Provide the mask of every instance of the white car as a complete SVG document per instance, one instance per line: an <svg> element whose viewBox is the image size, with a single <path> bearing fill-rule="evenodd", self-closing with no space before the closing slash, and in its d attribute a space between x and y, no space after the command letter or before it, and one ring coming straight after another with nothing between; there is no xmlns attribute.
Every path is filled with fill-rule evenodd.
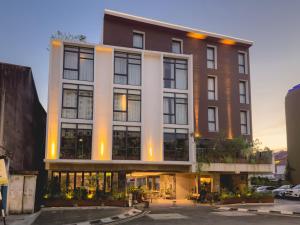
<svg viewBox="0 0 300 225"><path fill-rule="evenodd" d="M296 186L285 191L284 196L285 194L285 197L300 198L300 184L296 185Z"/></svg>
<svg viewBox="0 0 300 225"><path fill-rule="evenodd" d="M258 193L272 193L272 189L273 190L276 188L272 186L261 186L257 188L256 191Z"/></svg>
<svg viewBox="0 0 300 225"><path fill-rule="evenodd" d="M272 189L272 193L274 197L278 197L283 198L285 195L285 191L287 191L287 190L292 188L292 186L290 185L284 185L280 186L280 187L273 190Z"/></svg>

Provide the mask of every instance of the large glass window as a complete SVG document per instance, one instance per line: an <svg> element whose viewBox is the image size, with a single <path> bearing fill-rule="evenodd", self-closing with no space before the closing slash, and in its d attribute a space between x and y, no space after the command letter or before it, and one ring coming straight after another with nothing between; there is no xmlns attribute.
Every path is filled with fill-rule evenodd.
<svg viewBox="0 0 300 225"><path fill-rule="evenodd" d="M216 48L214 47L209 47L211 46L207 47L207 68L212 69L216 69Z"/></svg>
<svg viewBox="0 0 300 225"><path fill-rule="evenodd" d="M182 89L185 90L188 88L188 75L187 64L187 60L181 59L164 58L164 88Z"/></svg>
<svg viewBox="0 0 300 225"><path fill-rule="evenodd" d="M114 83L116 84L133 85L137 86L141 85L141 56L142 55L138 54L119 52L115 52L114 59Z"/></svg>
<svg viewBox="0 0 300 225"><path fill-rule="evenodd" d="M91 159L91 155L92 135L92 125L90 124L80 124L66 123L62 123L61 128L61 137L60 154L60 158L63 159Z"/></svg>
<svg viewBox="0 0 300 225"><path fill-rule="evenodd" d="M216 90L216 78L212 76L209 76L208 79L208 100L215 100L217 99Z"/></svg>
<svg viewBox="0 0 300 225"><path fill-rule="evenodd" d="M238 65L239 73L246 74L246 54L242 52L239 52L238 55Z"/></svg>
<svg viewBox="0 0 300 225"><path fill-rule="evenodd" d="M63 78L65 79L76 80L89 81L93 81L94 67L94 49L74 46L66 46L68 45L64 46L64 65Z"/></svg>
<svg viewBox="0 0 300 225"><path fill-rule="evenodd" d="M239 84L240 101L240 103L245 104L247 103L247 82L245 81L240 81Z"/></svg>
<svg viewBox="0 0 300 225"><path fill-rule="evenodd" d="M140 127L115 126L113 128L113 149L112 158L116 160L140 160L141 137L141 132Z"/></svg>
<svg viewBox="0 0 300 225"><path fill-rule="evenodd" d="M75 119L86 119L91 120L93 116L93 86L83 85L67 84L63 84L63 92L62 113L62 117L64 118Z"/></svg>
<svg viewBox="0 0 300 225"><path fill-rule="evenodd" d="M167 124L180 124L184 125L188 123L188 99L187 94L186 94L165 93L164 94L163 102L164 116L164 123Z"/></svg>
<svg viewBox="0 0 300 225"><path fill-rule="evenodd" d="M174 53L181 54L182 52L182 41L173 39L172 42L172 53Z"/></svg>
<svg viewBox="0 0 300 225"><path fill-rule="evenodd" d="M144 48L144 34L140 32L133 32L133 48L137 48L142 49Z"/></svg>
<svg viewBox="0 0 300 225"><path fill-rule="evenodd" d="M211 132L216 132L218 130L217 123L217 108L215 107L209 107L208 110L208 131Z"/></svg>
<svg viewBox="0 0 300 225"><path fill-rule="evenodd" d="M114 112L113 116L115 121L141 122L141 91L139 90L135 90L121 89L115 88L114 91Z"/></svg>
<svg viewBox="0 0 300 225"><path fill-rule="evenodd" d="M165 128L164 131L164 160L167 161L188 161L189 159L189 141L188 130L186 129L173 129Z"/></svg>
<svg viewBox="0 0 300 225"><path fill-rule="evenodd" d="M241 123L240 121L241 127L241 134L246 135L249 133L248 130L248 115L247 111L240 111L240 119Z"/></svg>

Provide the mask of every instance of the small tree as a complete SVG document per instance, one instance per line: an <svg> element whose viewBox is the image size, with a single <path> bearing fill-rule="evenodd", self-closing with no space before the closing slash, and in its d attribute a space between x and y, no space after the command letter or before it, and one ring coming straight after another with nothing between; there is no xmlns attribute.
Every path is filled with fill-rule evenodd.
<svg viewBox="0 0 300 225"><path fill-rule="evenodd" d="M59 31L57 31L53 34L51 35L51 39L55 39L70 40L84 42L86 42L86 38L87 39L85 35L81 34L76 35L68 33L62 32L58 30Z"/></svg>

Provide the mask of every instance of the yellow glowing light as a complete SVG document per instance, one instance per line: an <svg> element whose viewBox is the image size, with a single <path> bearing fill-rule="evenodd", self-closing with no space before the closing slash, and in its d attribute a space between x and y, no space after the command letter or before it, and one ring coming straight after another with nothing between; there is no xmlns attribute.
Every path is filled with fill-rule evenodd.
<svg viewBox="0 0 300 225"><path fill-rule="evenodd" d="M275 163L275 164L279 164L280 162L280 160L276 160Z"/></svg>
<svg viewBox="0 0 300 225"><path fill-rule="evenodd" d="M104 153L104 146L103 141L100 146L100 151L101 159L103 157Z"/></svg>
<svg viewBox="0 0 300 225"><path fill-rule="evenodd" d="M151 145L149 149L149 155L151 159L153 155L153 151Z"/></svg>
<svg viewBox="0 0 300 225"><path fill-rule="evenodd" d="M236 44L236 42L230 39L223 39L219 42L226 45L232 45Z"/></svg>
<svg viewBox="0 0 300 225"><path fill-rule="evenodd" d="M96 46L96 51L103 52L112 52L112 48L107 47L103 46Z"/></svg>
<svg viewBox="0 0 300 225"><path fill-rule="evenodd" d="M95 194L91 193L89 194L88 194L87 198L90 199L92 199L94 195Z"/></svg>
<svg viewBox="0 0 300 225"><path fill-rule="evenodd" d="M201 137L200 132L198 131L195 132L195 137L197 138Z"/></svg>
<svg viewBox="0 0 300 225"><path fill-rule="evenodd" d="M187 33L187 36L193 38L202 40L206 38L207 36L207 35L199 33L191 32Z"/></svg>
<svg viewBox="0 0 300 225"><path fill-rule="evenodd" d="M56 47L60 47L62 45L61 41L57 40L52 40L52 45Z"/></svg>
<svg viewBox="0 0 300 225"><path fill-rule="evenodd" d="M121 109L122 111L126 111L127 105L126 96L124 93L121 98Z"/></svg>
<svg viewBox="0 0 300 225"><path fill-rule="evenodd" d="M55 157L55 143L52 143L51 146L51 158L54 159Z"/></svg>

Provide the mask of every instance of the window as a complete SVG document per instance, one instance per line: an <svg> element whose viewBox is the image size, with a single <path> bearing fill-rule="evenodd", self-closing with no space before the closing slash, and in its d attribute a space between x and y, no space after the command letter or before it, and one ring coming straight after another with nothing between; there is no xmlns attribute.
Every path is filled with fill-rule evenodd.
<svg viewBox="0 0 300 225"><path fill-rule="evenodd" d="M114 82L115 84L134 85L138 86L141 85L141 56L142 55L138 54L119 52L115 52L114 59Z"/></svg>
<svg viewBox="0 0 300 225"><path fill-rule="evenodd" d="M182 52L182 42L181 40L173 39L172 42L172 53L174 53L181 54Z"/></svg>
<svg viewBox="0 0 300 225"><path fill-rule="evenodd" d="M240 111L240 115L241 133L242 135L246 135L249 134L248 119L248 112L246 111Z"/></svg>
<svg viewBox="0 0 300 225"><path fill-rule="evenodd" d="M169 88L186 90L188 87L188 81L187 72L188 74L187 67L187 60L183 59L178 59L164 58L164 88Z"/></svg>
<svg viewBox="0 0 300 225"><path fill-rule="evenodd" d="M93 86L83 85L67 84L63 84L63 89L62 110L62 118L75 119L84 119L91 120L93 116Z"/></svg>
<svg viewBox="0 0 300 225"><path fill-rule="evenodd" d="M246 68L246 53L242 52L239 52L238 55L238 65L239 73L244 74L246 74L247 73Z"/></svg>
<svg viewBox="0 0 300 225"><path fill-rule="evenodd" d="M140 90L136 90L120 89L115 88L114 91L114 100L113 104L114 108L114 114L113 112L114 121L121 121L136 122L140 122L141 120L141 92Z"/></svg>
<svg viewBox="0 0 300 225"><path fill-rule="evenodd" d="M209 76L208 79L208 100L217 100L217 84L216 80L217 78L213 76Z"/></svg>
<svg viewBox="0 0 300 225"><path fill-rule="evenodd" d="M217 68L216 61L216 47L212 46L208 46L207 49L207 68L211 69L215 69Z"/></svg>
<svg viewBox="0 0 300 225"><path fill-rule="evenodd" d="M117 160L140 160L141 135L141 131L140 127L134 127L118 126L114 126L113 129L113 146L112 159Z"/></svg>
<svg viewBox="0 0 300 225"><path fill-rule="evenodd" d="M216 132L218 131L217 114L217 108L215 107L209 107L208 110L208 131L211 132Z"/></svg>
<svg viewBox="0 0 300 225"><path fill-rule="evenodd" d="M137 48L142 49L144 48L144 34L140 32L133 32L133 48Z"/></svg>
<svg viewBox="0 0 300 225"><path fill-rule="evenodd" d="M94 49L90 48L86 48L73 46L64 46L64 65L63 78L65 79L76 80L89 81L93 81L94 65Z"/></svg>
<svg viewBox="0 0 300 225"><path fill-rule="evenodd" d="M173 129L165 128L164 131L164 160L167 161L188 161L189 159L189 141L188 130L186 129Z"/></svg>
<svg viewBox="0 0 300 225"><path fill-rule="evenodd" d="M63 159L91 159L91 155L92 135L92 125L90 124L80 124L66 123L62 123L61 128L61 135L60 158Z"/></svg>
<svg viewBox="0 0 300 225"><path fill-rule="evenodd" d="M245 81L240 81L239 84L240 101L241 104L245 104L248 103L247 88L247 82Z"/></svg>
<svg viewBox="0 0 300 225"><path fill-rule="evenodd" d="M164 123L167 124L177 124L184 125L188 124L188 98L187 94L186 94L165 93L164 94L163 104L164 114Z"/></svg>

